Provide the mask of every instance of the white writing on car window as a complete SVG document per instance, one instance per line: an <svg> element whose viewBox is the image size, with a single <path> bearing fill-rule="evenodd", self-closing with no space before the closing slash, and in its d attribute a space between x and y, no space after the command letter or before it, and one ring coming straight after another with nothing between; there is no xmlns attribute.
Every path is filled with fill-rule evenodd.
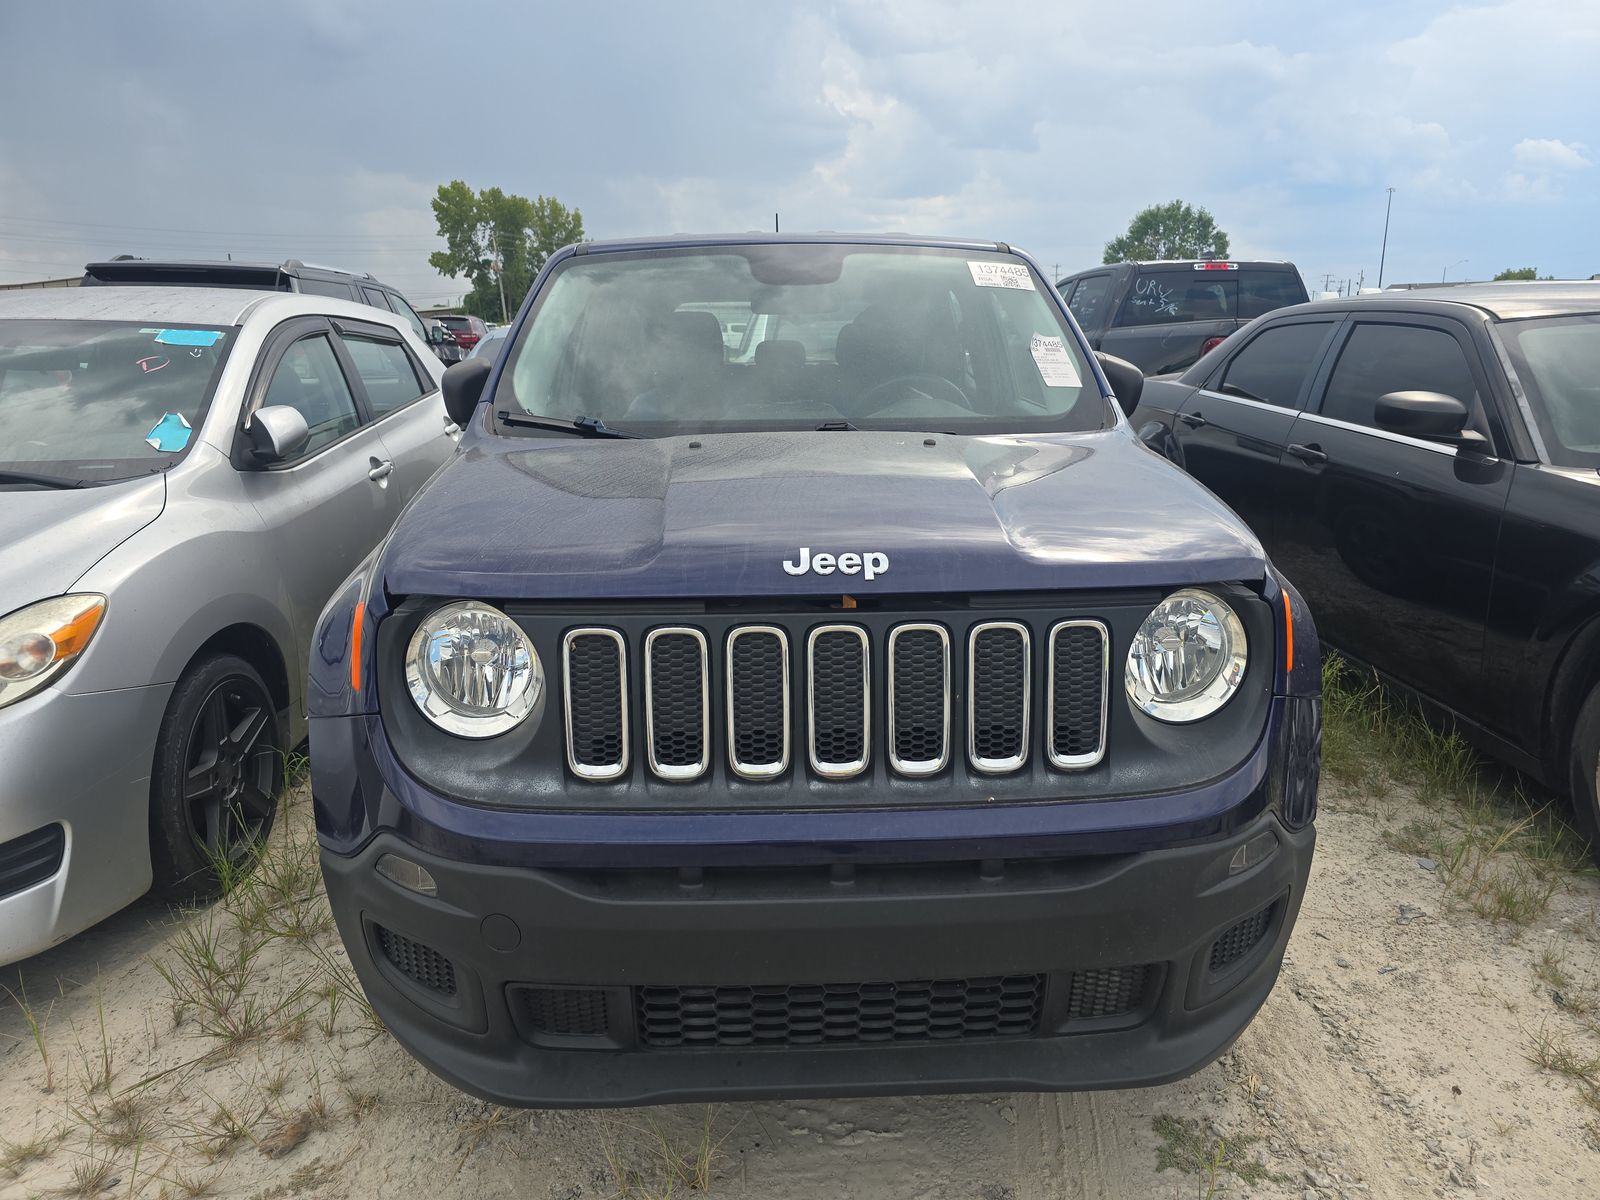
<svg viewBox="0 0 1600 1200"><path fill-rule="evenodd" d="M1130 302L1132 306L1149 308L1157 312L1173 315L1178 315L1178 306L1171 289L1162 285L1159 279L1153 276L1146 276L1136 280L1135 294Z"/></svg>

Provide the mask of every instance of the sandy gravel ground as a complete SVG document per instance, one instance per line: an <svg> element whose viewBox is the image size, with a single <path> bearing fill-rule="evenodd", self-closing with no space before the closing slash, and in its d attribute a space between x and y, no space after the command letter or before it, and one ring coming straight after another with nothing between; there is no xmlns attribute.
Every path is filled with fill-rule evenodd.
<svg viewBox="0 0 1600 1200"><path fill-rule="evenodd" d="M1600 1196L1600 1096L1578 1076L1600 1068L1600 979L1600 883L1593 874L1562 876L1546 910L1528 924L1482 918L1449 888L1447 868L1395 843L1407 821L1438 816L1402 789L1381 801L1338 786L1326 788L1315 872L1280 984L1257 1019L1225 1059L1183 1083L1158 1089L1091 1095L1011 1095L673 1107L605 1113L502 1111L457 1093L413 1064L361 1009L307 866L310 862L309 803L298 791L275 836L275 867L249 896L200 914L171 914L148 901L58 949L0 974L27 1007L6 1000L0 1022L0 1198L42 1195L518 1197L561 1200L622 1196L1028 1200L1086 1197L1395 1197L1476 1195L1511 1198Z"/></svg>

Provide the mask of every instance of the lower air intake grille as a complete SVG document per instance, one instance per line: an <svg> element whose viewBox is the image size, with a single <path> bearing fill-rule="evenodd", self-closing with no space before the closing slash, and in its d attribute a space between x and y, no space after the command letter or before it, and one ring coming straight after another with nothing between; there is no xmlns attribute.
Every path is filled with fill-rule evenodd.
<svg viewBox="0 0 1600 1200"><path fill-rule="evenodd" d="M607 991L596 988L516 987L512 993L520 1024L530 1033L563 1037L602 1037L608 1033L608 1006Z"/></svg>
<svg viewBox="0 0 1600 1200"><path fill-rule="evenodd" d="M64 857L65 831L61 824L53 823L0 845L0 897L9 896L50 878L60 869Z"/></svg>
<svg viewBox="0 0 1600 1200"><path fill-rule="evenodd" d="M1070 1022L1102 1019L1129 1015L1143 1007L1151 970L1147 965L1091 969L1073 973L1068 980L1068 996L1066 1004L1066 1020Z"/></svg>
<svg viewBox="0 0 1600 1200"><path fill-rule="evenodd" d="M1263 938L1271 924L1276 903L1231 926L1213 944L1209 962L1211 972L1224 970L1247 955Z"/></svg>
<svg viewBox="0 0 1600 1200"><path fill-rule="evenodd" d="M453 996L456 992L455 972L450 961L433 948L378 925L376 930L380 948L385 958L403 975L425 988L446 996Z"/></svg>
<svg viewBox="0 0 1600 1200"><path fill-rule="evenodd" d="M641 987L634 989L640 1044L656 1048L780 1047L1027 1037L1038 1031L1044 977L1034 974L970 979L847 984L700 987Z"/></svg>

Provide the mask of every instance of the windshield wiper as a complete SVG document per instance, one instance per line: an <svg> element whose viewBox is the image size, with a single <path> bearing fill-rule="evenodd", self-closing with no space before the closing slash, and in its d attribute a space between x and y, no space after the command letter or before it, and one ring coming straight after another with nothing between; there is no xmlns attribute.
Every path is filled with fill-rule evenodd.
<svg viewBox="0 0 1600 1200"><path fill-rule="evenodd" d="M511 427L543 429L564 432L576 432L582 436L590 437L638 439L641 435L608 426L598 418L585 415L573 419L518 416L505 411L500 411L495 414L500 422Z"/></svg>
<svg viewBox="0 0 1600 1200"><path fill-rule="evenodd" d="M83 480L74 480L47 474L8 470L0 470L0 483L28 483L50 488L73 489L82 486Z"/></svg>
<svg viewBox="0 0 1600 1200"><path fill-rule="evenodd" d="M815 431L859 431L859 427L845 419L825 421L813 427Z"/></svg>

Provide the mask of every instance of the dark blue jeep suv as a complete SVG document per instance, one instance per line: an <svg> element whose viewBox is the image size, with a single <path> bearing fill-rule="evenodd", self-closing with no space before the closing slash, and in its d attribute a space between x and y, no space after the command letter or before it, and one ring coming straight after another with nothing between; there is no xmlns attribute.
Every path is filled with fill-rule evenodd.
<svg viewBox="0 0 1600 1200"><path fill-rule="evenodd" d="M1133 437L1123 410L1138 403L1138 371L1093 355L1037 264L1004 244L887 238L757 237L583 244L551 258L498 355L450 368L445 393L464 443L324 612L312 654L311 756L323 871L343 939L377 1014L424 1065L465 1090L508 1105L583 1106L710 1098L1114 1087L1171 1081L1208 1064L1238 1035L1271 990L1309 873L1320 746L1319 644L1303 603L1231 511Z"/></svg>

